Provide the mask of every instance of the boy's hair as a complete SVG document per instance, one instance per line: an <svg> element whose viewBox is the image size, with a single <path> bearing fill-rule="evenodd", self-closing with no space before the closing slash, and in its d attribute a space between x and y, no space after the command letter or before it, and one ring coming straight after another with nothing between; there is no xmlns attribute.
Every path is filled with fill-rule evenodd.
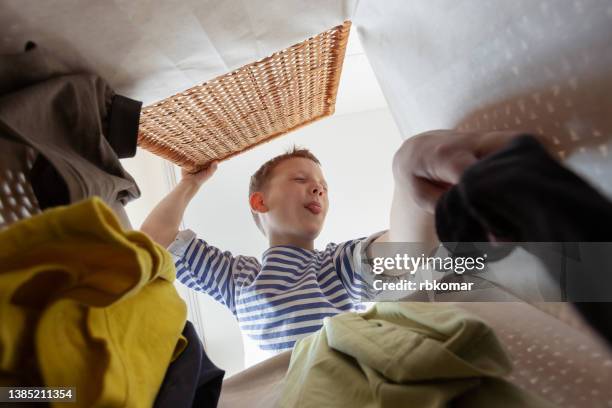
<svg viewBox="0 0 612 408"><path fill-rule="evenodd" d="M268 181L274 168L280 163L291 158L305 158L310 160L321 166L320 162L307 148L299 148L294 146L285 153L277 156L264 163L251 177L249 187L249 197L255 192L262 191L265 185ZM265 234L260 221L258 214L252 211L251 211L255 222L260 231Z"/></svg>

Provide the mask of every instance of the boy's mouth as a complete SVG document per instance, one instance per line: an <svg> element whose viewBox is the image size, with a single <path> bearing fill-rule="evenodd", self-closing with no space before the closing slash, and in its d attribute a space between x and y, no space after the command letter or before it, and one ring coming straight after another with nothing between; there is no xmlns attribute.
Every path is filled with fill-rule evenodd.
<svg viewBox="0 0 612 408"><path fill-rule="evenodd" d="M304 206L307 209L312 213L316 215L320 213L321 213L322 209L321 205L317 202L315 202L313 201Z"/></svg>

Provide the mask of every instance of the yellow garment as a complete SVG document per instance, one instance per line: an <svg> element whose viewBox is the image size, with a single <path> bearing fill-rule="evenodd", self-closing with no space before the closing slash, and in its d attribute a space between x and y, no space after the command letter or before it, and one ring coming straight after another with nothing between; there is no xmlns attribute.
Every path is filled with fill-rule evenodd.
<svg viewBox="0 0 612 408"><path fill-rule="evenodd" d="M511 365L493 332L485 323L464 311L444 304L387 302L377 304L366 313L347 313L325 319L322 330L299 341L293 351L279 402L279 407L302 408L341 407L352 408L403 407L440 408L449 406L470 408L489 407L521 408L526 407L552 407L549 403L536 396L521 390L503 379L511 370Z"/></svg>
<svg viewBox="0 0 612 408"><path fill-rule="evenodd" d="M186 319L186 306L174 287L175 268L168 252L139 231L123 231L114 214L100 199L94 198L66 207L58 207L17 223L0 233L0 386L35 385L76 387L77 403L53 403L58 407L151 407L162 382L168 365L185 347L186 341L181 335Z"/></svg>

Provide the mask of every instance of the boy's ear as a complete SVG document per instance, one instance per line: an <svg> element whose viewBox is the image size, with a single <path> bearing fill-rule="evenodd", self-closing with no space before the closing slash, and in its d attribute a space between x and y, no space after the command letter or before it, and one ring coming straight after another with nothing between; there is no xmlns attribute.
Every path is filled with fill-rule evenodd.
<svg viewBox="0 0 612 408"><path fill-rule="evenodd" d="M268 208L266 206L265 207L263 194L260 192L253 192L249 198L250 208L251 206L252 211L260 213L268 212Z"/></svg>

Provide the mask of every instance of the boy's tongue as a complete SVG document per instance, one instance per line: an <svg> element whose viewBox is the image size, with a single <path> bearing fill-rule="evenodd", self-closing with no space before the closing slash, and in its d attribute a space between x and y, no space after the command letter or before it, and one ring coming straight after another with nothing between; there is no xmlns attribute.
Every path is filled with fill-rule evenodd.
<svg viewBox="0 0 612 408"><path fill-rule="evenodd" d="M309 210L311 213L315 214L319 214L321 211L321 207L319 204L315 203L310 203L304 207Z"/></svg>

